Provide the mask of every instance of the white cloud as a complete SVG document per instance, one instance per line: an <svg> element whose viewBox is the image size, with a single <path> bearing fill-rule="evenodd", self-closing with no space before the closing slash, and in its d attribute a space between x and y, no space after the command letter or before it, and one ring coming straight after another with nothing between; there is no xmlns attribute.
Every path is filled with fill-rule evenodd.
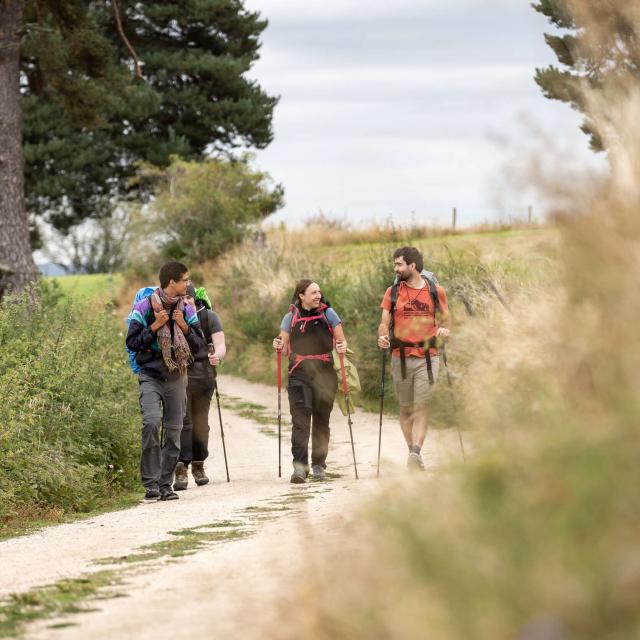
<svg viewBox="0 0 640 640"><path fill-rule="evenodd" d="M251 73L267 92L282 96L274 118L275 141L257 156L261 165L286 187L287 208L276 217L298 219L321 208L359 220L395 215L401 220L412 214L449 217L450 206L460 206L462 220L477 221L499 215L490 189L505 159L493 138L506 135L516 145L526 145L528 133L519 126L521 113L529 113L557 138L570 140L577 157L592 161L585 140L576 134L579 118L564 105L546 100L533 81L535 67L548 65L554 57L542 38L548 23L525 2L510 0L405 0L364 2L360 0L248 0L247 7L260 11L271 23L263 35L262 58ZM514 205L527 209L525 202Z"/></svg>

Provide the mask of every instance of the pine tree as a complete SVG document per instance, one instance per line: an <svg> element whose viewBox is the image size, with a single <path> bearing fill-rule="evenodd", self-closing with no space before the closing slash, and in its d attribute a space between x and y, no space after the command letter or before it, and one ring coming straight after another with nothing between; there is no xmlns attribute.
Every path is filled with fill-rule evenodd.
<svg viewBox="0 0 640 640"><path fill-rule="evenodd" d="M167 167L173 154L192 159L242 146L264 148L272 139L271 118L277 99L269 96L245 75L259 56L259 37L267 23L257 14L245 10L242 0L156 0L142 3L132 0L2 0L0 10L0 149L10 150L10 161L0 156L0 227L11 229L11 238L28 234L21 181L23 162L26 180L26 200L29 213L43 215L59 229L66 230L86 218L109 215L115 200L131 192L131 177L139 160ZM19 288L34 275L33 262L29 256L30 266L17 267L25 276L13 276L12 286ZM0 265L18 266L0 234ZM21 125L24 142L24 159L20 139Z"/></svg>
<svg viewBox="0 0 640 640"><path fill-rule="evenodd" d="M560 30L561 35L545 34L545 40L555 53L562 68L554 66L536 70L535 80L547 98L565 102L585 116L581 129L588 135L592 149L600 152L607 146L603 136L603 128L607 124L603 116L594 117L593 109L594 97L601 94L603 100L613 101L631 88L640 86L640 10L637 3L624 0L541 0L532 7L540 13L548 17L551 23Z"/></svg>
<svg viewBox="0 0 640 640"><path fill-rule="evenodd" d="M65 229L87 217L109 214L113 197L129 191L131 177L139 160L167 167L173 154L188 159L240 146L263 148L272 140L271 118L277 99L268 96L245 75L259 56L259 37L267 23L256 14L246 11L241 0L164 0L141 3L134 0L92 2L85 15L86 27L76 31L74 41L33 32L25 46L24 69L29 82L25 94L25 150L27 162L27 201L31 211L46 212L56 228ZM89 55L96 55L100 74L99 81L68 86L66 77L49 66L73 66L79 41ZM135 81L134 67L139 59L141 80ZM41 75L55 79L43 85ZM124 71L129 82L121 82Z"/></svg>

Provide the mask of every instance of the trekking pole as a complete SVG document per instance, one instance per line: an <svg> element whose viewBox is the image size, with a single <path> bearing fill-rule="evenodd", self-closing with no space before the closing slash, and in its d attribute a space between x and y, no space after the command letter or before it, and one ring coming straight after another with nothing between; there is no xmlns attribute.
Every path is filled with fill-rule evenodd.
<svg viewBox="0 0 640 640"><path fill-rule="evenodd" d="M380 382L380 410L379 433L377 467L377 478L380 474L381 441L382 434L383 412L385 386L385 382L386 360L387 350L383 348L382 353L381 384Z"/></svg>
<svg viewBox="0 0 640 640"><path fill-rule="evenodd" d="M443 343L440 349L441 352L446 374L448 386L451 387L452 383L451 377L448 366L445 344ZM466 458L464 446L462 437L460 429L456 421L456 428L458 433L460 445L464 462L466 463Z"/></svg>
<svg viewBox="0 0 640 640"><path fill-rule="evenodd" d="M226 450L224 434L221 411L220 401L217 380L217 371L214 365L214 388L216 397L220 426L223 451L225 463L227 482L230 482ZM207 347L209 355L213 355L215 353L215 349L213 343L208 343Z"/></svg>
<svg viewBox="0 0 640 640"><path fill-rule="evenodd" d="M282 354L281 350L277 350L277 375L278 397L278 477L281 478L281 391L282 387L281 372L281 366Z"/></svg>
<svg viewBox="0 0 640 640"><path fill-rule="evenodd" d="M355 478L358 479L358 474L356 460L351 417L349 402L349 393L345 370L344 357L344 353L339 353L340 360L342 381L346 407L347 409L348 422L354 466Z"/></svg>
<svg viewBox="0 0 640 640"><path fill-rule="evenodd" d="M217 404L217 407L219 418L221 434L226 473L227 482L230 482L226 449L225 443L225 439L222 420L219 394L217 380L217 376L214 380L214 386Z"/></svg>

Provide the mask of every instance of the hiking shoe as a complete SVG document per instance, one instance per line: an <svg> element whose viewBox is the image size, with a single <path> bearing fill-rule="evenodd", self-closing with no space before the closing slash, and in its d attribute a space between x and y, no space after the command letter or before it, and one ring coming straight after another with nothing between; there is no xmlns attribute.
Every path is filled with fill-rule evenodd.
<svg viewBox="0 0 640 640"><path fill-rule="evenodd" d="M154 501L159 499L161 494L159 490L155 488L148 488L146 490L144 498L145 500Z"/></svg>
<svg viewBox="0 0 640 640"><path fill-rule="evenodd" d="M197 486L202 486L208 483L209 479L206 474L204 470L204 461L192 461L192 474Z"/></svg>
<svg viewBox="0 0 640 640"><path fill-rule="evenodd" d="M187 466L182 462L178 462L175 469L175 476L173 486L173 490L176 491L186 490L188 485L188 481Z"/></svg>
<svg viewBox="0 0 640 640"><path fill-rule="evenodd" d="M298 462L294 462L293 465L294 469L294 473L292 474L290 482L296 484L301 484L306 483L308 472L308 466Z"/></svg>
<svg viewBox="0 0 640 640"><path fill-rule="evenodd" d="M313 480L318 481L323 481L327 478L325 470L321 465L312 465Z"/></svg>
<svg viewBox="0 0 640 640"><path fill-rule="evenodd" d="M419 453L413 452L409 454L407 461L407 469L414 471L425 471L425 466L422 458Z"/></svg>
<svg viewBox="0 0 640 640"><path fill-rule="evenodd" d="M172 489L167 487L168 488L163 488L160 493L160 500L162 501L175 500L179 499L179 497Z"/></svg>

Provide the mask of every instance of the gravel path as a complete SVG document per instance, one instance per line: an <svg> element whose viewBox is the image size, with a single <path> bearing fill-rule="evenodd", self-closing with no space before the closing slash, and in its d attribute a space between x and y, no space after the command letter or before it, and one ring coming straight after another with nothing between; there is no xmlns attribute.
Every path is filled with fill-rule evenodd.
<svg viewBox="0 0 640 640"><path fill-rule="evenodd" d="M353 418L360 480L355 482L347 422L337 407L332 414L332 431L328 470L337 476L328 482L296 486L289 484L290 469L288 406L283 392L283 478L277 478L277 441L274 424L265 424L263 419L276 417L277 391L272 387L250 383L230 376L219 377L220 391L230 399L222 406L231 482L226 483L215 403L210 417L212 458L206 464L212 483L196 488L192 480L177 502L143 504L83 521L46 528L39 533L0 542L0 597L105 569L124 570L117 592L128 597L107 598L85 603L91 612L38 621L27 627L25 638L43 639L110 638L122 636L139 639L176 637L180 633L219 638L262 638L261 630L273 623L279 594L292 591L308 571L317 571L310 554L340 536L341 527L385 484L405 477L406 449L397 422L385 418L381 479L376 479L378 415L359 412ZM106 558L121 558L139 552L141 546L176 539L175 530L210 531L224 524L237 539L219 540L182 557L163 557L133 566L120 563L109 565L95 563ZM423 454L430 473L460 456L455 432L431 430ZM264 407L259 422L241 416L240 400Z"/></svg>

